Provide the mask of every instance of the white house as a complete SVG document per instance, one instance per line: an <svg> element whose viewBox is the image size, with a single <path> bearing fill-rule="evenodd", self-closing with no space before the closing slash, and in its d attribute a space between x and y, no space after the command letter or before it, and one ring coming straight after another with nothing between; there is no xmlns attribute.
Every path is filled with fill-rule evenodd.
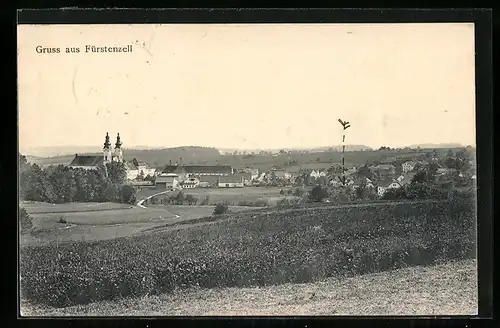
<svg viewBox="0 0 500 328"><path fill-rule="evenodd" d="M240 188L244 187L244 180L243 176L239 175L231 175L229 176L220 176L218 184L219 188Z"/></svg>
<svg viewBox="0 0 500 328"><path fill-rule="evenodd" d="M383 181L379 181L377 185L377 193L379 197L383 197L387 190L392 189L397 189L401 188L402 185L397 181L399 180L387 180Z"/></svg>
<svg viewBox="0 0 500 328"><path fill-rule="evenodd" d="M312 178L316 178L316 179L321 177L325 177L327 174L327 172L326 171L316 170L314 168L310 174L311 179Z"/></svg>
<svg viewBox="0 0 500 328"><path fill-rule="evenodd" d="M186 179L182 182L182 188L195 188L199 186L200 182L200 181L198 178L194 177L190 177Z"/></svg>
<svg viewBox="0 0 500 328"><path fill-rule="evenodd" d="M157 188L170 190L174 189L178 189L179 181L177 180L178 176L177 174L160 174L155 180L155 184Z"/></svg>
<svg viewBox="0 0 500 328"><path fill-rule="evenodd" d="M154 176L156 171L156 169L151 167L149 164L143 161L138 161L135 158L131 161L136 165L140 176L141 174L145 177L149 175L150 176Z"/></svg>
<svg viewBox="0 0 500 328"><path fill-rule="evenodd" d="M408 161L402 164L402 171L403 173L407 173L413 171L417 163L413 161Z"/></svg>

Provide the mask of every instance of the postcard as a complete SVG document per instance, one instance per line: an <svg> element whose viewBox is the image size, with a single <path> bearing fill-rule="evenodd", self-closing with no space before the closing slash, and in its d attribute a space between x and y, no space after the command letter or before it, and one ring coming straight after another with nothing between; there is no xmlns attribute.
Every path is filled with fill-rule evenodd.
<svg viewBox="0 0 500 328"><path fill-rule="evenodd" d="M476 115L474 23L362 24L213 24L18 24L18 31L20 312L22 316L296 316L304 315L341 316L475 315L478 311L476 220Z"/></svg>

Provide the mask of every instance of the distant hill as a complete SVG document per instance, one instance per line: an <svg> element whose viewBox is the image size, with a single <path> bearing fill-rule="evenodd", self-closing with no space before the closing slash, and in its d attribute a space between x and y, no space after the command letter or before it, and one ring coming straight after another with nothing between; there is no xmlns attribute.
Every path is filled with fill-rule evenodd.
<svg viewBox="0 0 500 328"><path fill-rule="evenodd" d="M339 151L343 150L342 149L342 145L335 145L333 146L329 146L309 148L291 148L269 149L249 149L227 148L219 148L219 151L223 154L231 154L237 151L241 153L245 152L249 154L252 153L258 154L261 151L269 151L273 153L278 153L281 149L287 152L290 151L316 152L321 152L328 151L331 149ZM346 151L352 151L371 150L372 148L368 146L364 145L346 145Z"/></svg>
<svg viewBox="0 0 500 328"><path fill-rule="evenodd" d="M418 144L407 146L410 148L416 148L420 147L422 149L427 149L448 148L461 148L466 146L456 143L448 143L432 144L428 143L430 144Z"/></svg>
<svg viewBox="0 0 500 328"><path fill-rule="evenodd" d="M220 156L219 151L214 148L187 146L185 147L180 147L160 149L123 149L125 161L131 160L136 157L139 160L144 161L155 167L160 167L172 162L172 164L179 163L182 158L182 163L187 164L191 164L216 163ZM27 155L28 162L35 163L43 166L50 165L57 165L61 164L68 165L73 159L75 154L84 155L96 155L103 154L99 148L96 152L95 148L90 151L80 151L90 149L85 147L75 147L72 152L63 155L46 157Z"/></svg>

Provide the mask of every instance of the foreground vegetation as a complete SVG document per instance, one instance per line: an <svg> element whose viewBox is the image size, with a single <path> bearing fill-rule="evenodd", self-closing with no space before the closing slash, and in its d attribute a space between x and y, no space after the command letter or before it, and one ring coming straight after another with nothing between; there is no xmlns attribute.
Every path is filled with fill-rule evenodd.
<svg viewBox="0 0 500 328"><path fill-rule="evenodd" d="M136 237L122 238L98 242L54 244L35 247L25 246L20 249L21 299L37 303L60 307L125 297L167 293L179 289L191 287L211 288L216 287L241 287L310 282L330 277L343 277L415 265L431 264L442 261L475 257L475 206L471 198L433 202L420 202L393 204L378 204L337 208L310 208L283 210L261 210L257 212L221 214L229 218L206 225Z"/></svg>
<svg viewBox="0 0 500 328"><path fill-rule="evenodd" d="M53 203L88 202L117 202L121 203L134 204L137 199L135 187L125 183L126 177L126 170L123 163L114 162L98 166L97 170L74 169L64 165L52 166L42 168L36 164L32 164L28 163L25 156L19 154L19 179L20 199L30 201Z"/></svg>
<svg viewBox="0 0 500 328"><path fill-rule="evenodd" d="M344 279L328 278L314 283L294 284L285 284L277 286L241 288L201 289L194 288L177 291L173 293L135 298L126 298L116 301L106 301L63 308L54 308L21 302L21 314L29 316L159 316L249 315L380 315L477 315L477 268L475 260L465 260L432 266L419 266L360 276Z"/></svg>

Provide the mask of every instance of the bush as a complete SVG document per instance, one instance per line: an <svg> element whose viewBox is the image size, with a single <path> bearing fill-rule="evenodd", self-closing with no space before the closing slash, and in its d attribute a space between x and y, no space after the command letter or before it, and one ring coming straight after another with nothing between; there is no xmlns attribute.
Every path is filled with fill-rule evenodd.
<svg viewBox="0 0 500 328"><path fill-rule="evenodd" d="M31 217L28 213L25 208L21 207L19 207L19 225L21 233L25 233L31 230L33 226L33 221Z"/></svg>
<svg viewBox="0 0 500 328"><path fill-rule="evenodd" d="M198 202L198 198L193 195L189 194L188 193L185 197L185 201L189 204L187 205L196 205Z"/></svg>
<svg viewBox="0 0 500 328"><path fill-rule="evenodd" d="M134 186L130 185L123 185L121 189L121 201L122 203L131 204L135 204L137 200L136 190Z"/></svg>
<svg viewBox="0 0 500 328"><path fill-rule="evenodd" d="M426 201L369 205L365 206L301 208L283 211L265 209L232 214L230 219L173 231L95 242L79 242L20 247L21 297L25 300L59 307L131 296L171 292L175 289L198 286L202 288L259 286L276 284L310 282L329 277L343 277L392 269L413 265L426 265L448 260L476 257L476 220L474 200L457 194L456 201ZM204 218L209 222L214 218Z"/></svg>
<svg viewBox="0 0 500 328"><path fill-rule="evenodd" d="M228 212L228 208L229 209L227 204L220 204L220 203L216 205L213 212L213 215L220 215L225 213Z"/></svg>
<svg viewBox="0 0 500 328"><path fill-rule="evenodd" d="M329 197L329 195L328 190L324 187L320 185L315 185L309 194L309 199L312 201L317 202L321 202L325 199Z"/></svg>
<svg viewBox="0 0 500 328"><path fill-rule="evenodd" d="M58 223L64 223L64 224L68 222L64 219L65 218L61 216L58 221Z"/></svg>

